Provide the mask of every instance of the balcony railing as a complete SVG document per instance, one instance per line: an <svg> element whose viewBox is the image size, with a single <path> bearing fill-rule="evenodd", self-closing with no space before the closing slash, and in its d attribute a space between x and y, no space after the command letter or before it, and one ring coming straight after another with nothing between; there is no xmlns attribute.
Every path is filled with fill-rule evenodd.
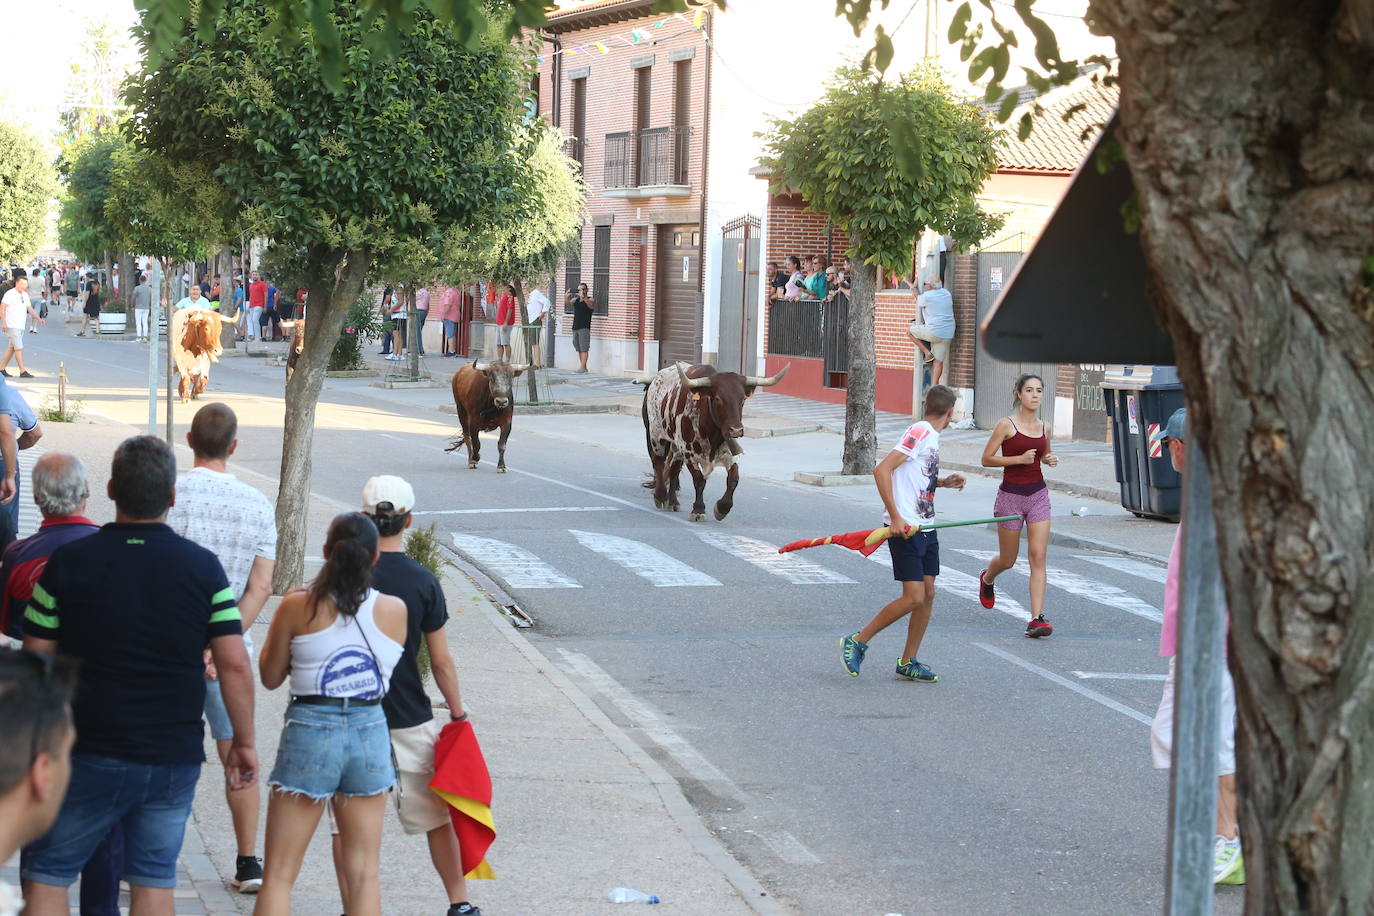
<svg viewBox="0 0 1374 916"><path fill-rule="evenodd" d="M682 126L655 128L641 131L639 137L638 162L638 182L640 186L687 185L687 167L689 148L689 127Z"/></svg>
<svg viewBox="0 0 1374 916"><path fill-rule="evenodd" d="M626 133L607 134L605 138L603 184L604 188L627 188L633 186L633 177L631 167L631 133Z"/></svg>
<svg viewBox="0 0 1374 916"><path fill-rule="evenodd" d="M655 128L639 131L637 136L632 131L605 135L603 187L607 189L623 189L641 187L686 186L688 182L688 162L690 150L690 127Z"/></svg>

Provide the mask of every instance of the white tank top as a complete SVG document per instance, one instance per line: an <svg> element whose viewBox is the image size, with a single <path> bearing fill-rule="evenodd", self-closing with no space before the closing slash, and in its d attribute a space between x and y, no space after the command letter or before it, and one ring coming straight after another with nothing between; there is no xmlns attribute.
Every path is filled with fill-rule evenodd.
<svg viewBox="0 0 1374 916"><path fill-rule="evenodd" d="M385 634L375 625L374 612L378 591L371 588L352 618L338 613L330 626L321 631L293 637L290 644L290 691L293 696L320 696L380 699L385 692L393 671L403 652L403 646Z"/></svg>

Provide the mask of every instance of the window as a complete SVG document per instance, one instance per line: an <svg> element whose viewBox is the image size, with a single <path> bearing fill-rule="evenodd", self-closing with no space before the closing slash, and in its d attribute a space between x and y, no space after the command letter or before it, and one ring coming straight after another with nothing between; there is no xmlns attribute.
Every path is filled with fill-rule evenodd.
<svg viewBox="0 0 1374 916"><path fill-rule="evenodd" d="M536 71L530 78L525 104L526 120L531 121L538 117L540 113L540 76Z"/></svg>
<svg viewBox="0 0 1374 916"><path fill-rule="evenodd" d="M671 157L672 181L676 184L687 184L689 150L691 83L691 60L675 61L674 80L674 114Z"/></svg>
<svg viewBox="0 0 1374 916"><path fill-rule="evenodd" d="M572 156L580 165L584 165L586 120L586 77L572 80L573 104L572 129L573 137L573 149Z"/></svg>
<svg viewBox="0 0 1374 916"><path fill-rule="evenodd" d="M608 310L611 237L611 226L596 226L594 230L594 253L593 276L591 291L596 314L605 316Z"/></svg>
<svg viewBox="0 0 1374 916"><path fill-rule="evenodd" d="M635 135L636 149L633 159L635 166L633 185L642 184L641 175L641 157L638 147L643 141L643 133L650 128L651 67L641 67L636 70L635 107Z"/></svg>
<svg viewBox="0 0 1374 916"><path fill-rule="evenodd" d="M583 232L579 227L576 252L565 260L565 293L575 293L581 281L581 256ZM565 314L572 314L572 306L565 304L564 310Z"/></svg>

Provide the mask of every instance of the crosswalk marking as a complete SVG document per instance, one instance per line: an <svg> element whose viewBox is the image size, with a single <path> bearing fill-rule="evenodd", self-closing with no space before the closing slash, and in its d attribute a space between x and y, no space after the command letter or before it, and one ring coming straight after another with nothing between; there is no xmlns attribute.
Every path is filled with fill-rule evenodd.
<svg viewBox="0 0 1374 916"><path fill-rule="evenodd" d="M619 507L607 506L593 506L587 507L567 506L565 507L502 507L435 510L416 511L411 514L418 516L443 515L537 513L598 512L608 512L621 511Z"/></svg>
<svg viewBox="0 0 1374 916"><path fill-rule="evenodd" d="M979 585L977 576L965 573L943 564L937 579L937 597L941 589L974 602L979 602ZM999 594L994 609L1022 621L1029 620L1029 613L1015 600ZM890 561L886 551L878 551L867 558L890 569Z"/></svg>
<svg viewBox="0 0 1374 916"><path fill-rule="evenodd" d="M42 513L34 501L31 489L33 466L46 450L41 446L36 445L18 452L17 466L19 479L23 481L24 492L19 496L20 502L18 509L17 538L22 539L34 534L42 523Z"/></svg>
<svg viewBox="0 0 1374 916"><path fill-rule="evenodd" d="M1143 681L1156 681L1163 682L1167 675L1161 674L1128 673L1122 672L1092 672L1073 670L1071 674L1080 679L1097 679Z"/></svg>
<svg viewBox="0 0 1374 916"><path fill-rule="evenodd" d="M470 560L485 568L489 572L504 580L509 587L519 589L582 588L581 584L552 567L524 548L503 541L471 535L454 533L452 537L456 548Z"/></svg>
<svg viewBox="0 0 1374 916"><path fill-rule="evenodd" d="M638 541L608 534L568 529L582 545L606 557L618 565L643 578L656 587L688 587L721 586L719 581L653 547Z"/></svg>
<svg viewBox="0 0 1374 916"><path fill-rule="evenodd" d="M1120 588L1053 567L1046 567L1048 584L1099 604L1118 609L1142 618L1157 622L1162 620L1162 613L1153 606ZM997 556L997 552L980 550L958 549L959 553L985 561ZM1018 560L1015 567L1016 571L1026 576L1030 574L1029 564L1024 560Z"/></svg>
<svg viewBox="0 0 1374 916"><path fill-rule="evenodd" d="M698 537L707 544L753 565L772 575L782 578L793 584L805 585L824 584L857 584L852 579L789 553L778 554L776 546L749 537L712 532L698 532Z"/></svg>
<svg viewBox="0 0 1374 916"><path fill-rule="evenodd" d="M1082 560L1162 584L1166 581L1167 569L1154 564L1125 557L1111 556L1077 555L1076 559Z"/></svg>

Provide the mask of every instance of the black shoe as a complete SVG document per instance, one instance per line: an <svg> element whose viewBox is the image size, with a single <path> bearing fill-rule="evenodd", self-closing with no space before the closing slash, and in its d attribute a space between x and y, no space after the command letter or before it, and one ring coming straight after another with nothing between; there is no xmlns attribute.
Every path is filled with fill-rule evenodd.
<svg viewBox="0 0 1374 916"><path fill-rule="evenodd" d="M12 377L8 370L0 369L0 375L3 375L5 377Z"/></svg>
<svg viewBox="0 0 1374 916"><path fill-rule="evenodd" d="M33 374L26 370L21 372L19 377L24 378L34 378Z"/></svg>
<svg viewBox="0 0 1374 916"><path fill-rule="evenodd" d="M447 916L480 916L481 912L479 908L470 904L469 902L464 902L451 905L447 912Z"/></svg>
<svg viewBox="0 0 1374 916"><path fill-rule="evenodd" d="M232 882L233 887L243 894L257 894L261 887L263 882L263 871L260 858L250 856L238 856L236 862L236 875Z"/></svg>

